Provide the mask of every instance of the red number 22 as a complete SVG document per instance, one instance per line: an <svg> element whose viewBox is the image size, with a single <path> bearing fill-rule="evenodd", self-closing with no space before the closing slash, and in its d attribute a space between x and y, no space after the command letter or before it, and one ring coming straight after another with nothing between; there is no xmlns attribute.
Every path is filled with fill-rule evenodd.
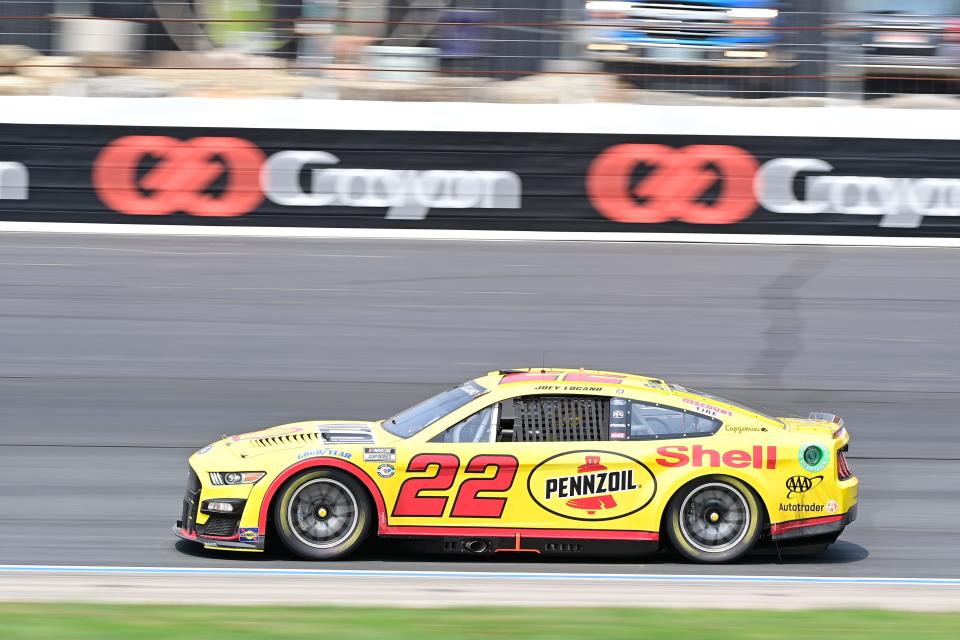
<svg viewBox="0 0 960 640"><path fill-rule="evenodd" d="M425 472L432 466L438 467L434 476L408 478L401 487L392 515L396 517L442 517L448 500L447 496L421 496L421 491L446 491L452 487L460 465L458 457L451 454L420 454L411 459L407 468L408 472ZM471 478L461 482L450 515L456 517L497 518L501 517L507 498L478 496L479 492L496 491L502 492L510 489L518 471L518 459L508 455L477 455L468 462L465 473L483 473L492 466L496 470L494 476L483 478Z"/></svg>

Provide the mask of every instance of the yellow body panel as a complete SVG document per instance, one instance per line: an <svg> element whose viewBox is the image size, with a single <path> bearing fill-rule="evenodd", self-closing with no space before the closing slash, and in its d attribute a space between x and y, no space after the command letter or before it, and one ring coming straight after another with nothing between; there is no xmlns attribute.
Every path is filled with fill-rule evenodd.
<svg viewBox="0 0 960 640"><path fill-rule="evenodd" d="M379 423L328 422L308 421L224 439L193 455L189 462L203 484L200 499L234 498L247 500L239 525L247 541L262 543L272 498L287 478L310 466L335 466L359 477L370 490L377 507L378 532L382 535L467 535L479 529L535 537L538 531L549 537L656 540L670 499L688 482L715 474L740 479L755 491L766 510L767 526L849 513L857 503L858 479L838 480L836 453L848 443L849 435L835 423L821 420L776 419L651 378L616 373L550 369L544 377L556 374L556 380L524 380L525 375L537 376L539 369L514 376L516 383L497 371L473 381L489 391L406 439L391 434ZM720 420L723 424L713 435L595 442L499 442L453 443L431 442L435 437L483 408L522 395L606 396L682 409ZM326 443L318 433L335 424L336 428L362 427L372 433L374 443ZM213 486L209 472L264 471L264 478L252 485ZM821 469L802 465L801 452L809 445L820 445L828 456ZM196 521L202 525L208 517L200 512Z"/></svg>

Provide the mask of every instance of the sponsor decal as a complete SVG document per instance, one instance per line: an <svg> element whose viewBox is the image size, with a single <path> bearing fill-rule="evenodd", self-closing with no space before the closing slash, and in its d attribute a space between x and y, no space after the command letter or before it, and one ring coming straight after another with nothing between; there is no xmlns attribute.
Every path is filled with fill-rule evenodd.
<svg viewBox="0 0 960 640"><path fill-rule="evenodd" d="M478 385L471 382L468 382L461 385L460 389L469 395L474 397L482 394L486 392L486 390Z"/></svg>
<svg viewBox="0 0 960 640"><path fill-rule="evenodd" d="M613 410L612 415L612 419L623 419L625 416L625 412L622 410Z"/></svg>
<svg viewBox="0 0 960 640"><path fill-rule="evenodd" d="M669 468L686 466L718 468L722 466L734 468L776 469L777 457L777 448L773 446L766 446L754 445L749 451L736 449L722 452L699 445L689 447L685 445L658 447L657 452L660 456L655 460L658 465Z"/></svg>
<svg viewBox="0 0 960 640"><path fill-rule="evenodd" d="M619 398L613 398L611 401L611 405L614 406L624 406L628 403L625 399Z"/></svg>
<svg viewBox="0 0 960 640"><path fill-rule="evenodd" d="M727 145L697 145L679 148L656 144L620 144L605 150L593 161L586 179L586 190L591 204L602 215L616 222L654 224L676 220L692 224L733 224L745 220L762 208L775 214L834 214L878 217L880 227L917 228L927 216L960 217L960 179L953 177L890 177L834 174L835 168L830 162L816 158L775 158L760 165L755 156L740 148Z"/></svg>
<svg viewBox="0 0 960 640"><path fill-rule="evenodd" d="M313 457L337 457L347 459L352 458L352 453L333 448L326 448L322 449L316 449L304 451L298 455L297 459L302 460Z"/></svg>
<svg viewBox="0 0 960 640"><path fill-rule="evenodd" d="M818 443L807 443L800 447L798 453L798 460L802 468L809 472L814 473L823 470L829 462L830 458L830 454L826 447Z"/></svg>
<svg viewBox="0 0 960 640"><path fill-rule="evenodd" d="M425 170L403 170L332 167L340 163L339 157L324 151L284 150L267 157L260 148L245 139L230 137L202 137L185 140L164 136L125 136L108 144L96 159L92 176L94 187L103 203L118 212L133 215L164 215L183 213L198 216L229 217L252 213L265 199L280 206L317 208L328 206L386 208L386 219L424 220L430 209L518 209L521 205L521 180L511 171Z"/></svg>
<svg viewBox="0 0 960 640"><path fill-rule="evenodd" d="M376 471L379 476L386 479L392 477L395 473L395 467L390 464L382 464L378 466Z"/></svg>
<svg viewBox="0 0 960 640"><path fill-rule="evenodd" d="M380 447L364 447L364 462L383 462L392 463L396 462L396 448Z"/></svg>
<svg viewBox="0 0 960 640"><path fill-rule="evenodd" d="M111 142L98 156L93 167L92 179L95 190L105 205L119 212L134 215L166 215L180 212L198 216L230 217L243 215L258 208L264 197L259 185L259 170L265 159L263 152L250 142L239 138L217 137L200 137L185 141L165 136L127 136ZM217 195L210 192L210 187L224 175L226 183ZM149 158L156 162L143 176L140 170Z"/></svg>
<svg viewBox="0 0 960 640"><path fill-rule="evenodd" d="M824 511L824 506L819 504L780 504L779 509L780 512L800 513L818 513Z"/></svg>
<svg viewBox="0 0 960 640"><path fill-rule="evenodd" d="M208 452L212 449L213 445L214 444L209 444L196 451L194 455L200 455L204 454Z"/></svg>
<svg viewBox="0 0 960 640"><path fill-rule="evenodd" d="M239 541L244 542L255 543L259 541L259 528L255 527L249 528L240 527L239 530Z"/></svg>
<svg viewBox="0 0 960 640"><path fill-rule="evenodd" d="M704 413L713 417L726 416L733 417L733 412L709 403L704 402L687 398L683 398L684 403L694 406L698 412Z"/></svg>
<svg viewBox="0 0 960 640"><path fill-rule="evenodd" d="M625 394L625 390L623 389L618 389L614 392L618 395L623 395Z"/></svg>
<svg viewBox="0 0 960 640"><path fill-rule="evenodd" d="M744 433L761 432L766 432L768 431L767 427L748 426L738 425L727 425L723 428L728 432L740 434Z"/></svg>
<svg viewBox="0 0 960 640"><path fill-rule="evenodd" d="M609 438L612 440L626 440L628 436L628 427L622 415L615 422L611 422L609 428ZM614 413L623 413L621 410Z"/></svg>
<svg viewBox="0 0 960 640"><path fill-rule="evenodd" d="M29 172L25 166L19 162L0 162L0 200L25 200L29 199Z"/></svg>
<svg viewBox="0 0 960 640"><path fill-rule="evenodd" d="M771 212L789 214L819 214L826 213L880 216L880 227L915 228L921 225L925 216L960 216L960 178L903 178L831 175L835 168L828 162L813 158L779 158L766 162L757 175L756 190L760 204ZM802 188L802 195L797 194L797 182Z"/></svg>
<svg viewBox="0 0 960 640"><path fill-rule="evenodd" d="M825 511L831 514L836 513L839 509L839 503L835 500L829 500L825 506Z"/></svg>
<svg viewBox="0 0 960 640"><path fill-rule="evenodd" d="M532 470L527 483L529 495L544 510L564 518L585 521L606 521L624 517L640 511L650 503L656 493L656 481L649 468L634 458L618 453L606 451L584 450L557 454L541 462Z"/></svg>
<svg viewBox="0 0 960 640"><path fill-rule="evenodd" d="M692 224L732 224L748 218L756 209L757 201L753 191L753 181L759 167L754 156L740 148L726 145L694 145L678 149L658 144L620 144L605 150L591 163L586 180L586 189L590 202L599 213L616 222L654 224L677 220ZM638 181L633 177L644 174ZM709 193L717 194L707 199Z"/></svg>
<svg viewBox="0 0 960 640"><path fill-rule="evenodd" d="M819 485L823 480L823 476L808 477L799 475L788 478L785 485L788 491L786 497L787 499L791 499L796 496L807 492Z"/></svg>

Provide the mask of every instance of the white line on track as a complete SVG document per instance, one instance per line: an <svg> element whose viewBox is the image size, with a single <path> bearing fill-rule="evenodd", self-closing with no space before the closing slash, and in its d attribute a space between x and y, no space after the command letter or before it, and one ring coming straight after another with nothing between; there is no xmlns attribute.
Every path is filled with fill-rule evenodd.
<svg viewBox="0 0 960 640"><path fill-rule="evenodd" d="M0 232L121 235L317 239L373 239L514 242L610 242L635 243L713 244L829 246L920 248L960 248L960 238L924 238L902 237L733 234L619 232L574 232L402 229L351 229L329 228L212 226L29 222L0 221Z"/></svg>
<svg viewBox="0 0 960 640"><path fill-rule="evenodd" d="M867 584L897 586L960 586L960 579L924 578L852 577L726 575L556 573L539 572L427 571L340 569L324 569L201 567L104 566L64 565L0 565L0 573L32 573L131 574L187 574L231 576L242 575L365 577L522 580L559 581L664 582L761 583L836 584Z"/></svg>

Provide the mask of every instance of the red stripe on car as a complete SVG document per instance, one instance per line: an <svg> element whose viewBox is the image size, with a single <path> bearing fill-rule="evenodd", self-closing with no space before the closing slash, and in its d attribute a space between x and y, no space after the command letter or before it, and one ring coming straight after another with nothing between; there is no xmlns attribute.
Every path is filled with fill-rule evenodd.
<svg viewBox="0 0 960 640"><path fill-rule="evenodd" d="M518 534L527 538L560 538L565 539L655 541L659 541L659 533L643 531L603 530L538 529L523 529L488 527L428 526L388 526L380 531L380 535L399 536L482 536L513 537Z"/></svg>
<svg viewBox="0 0 960 640"><path fill-rule="evenodd" d="M777 535L800 528L808 527L839 522L844 519L845 515L829 516L805 519L786 522L771 525L770 531L772 535Z"/></svg>

